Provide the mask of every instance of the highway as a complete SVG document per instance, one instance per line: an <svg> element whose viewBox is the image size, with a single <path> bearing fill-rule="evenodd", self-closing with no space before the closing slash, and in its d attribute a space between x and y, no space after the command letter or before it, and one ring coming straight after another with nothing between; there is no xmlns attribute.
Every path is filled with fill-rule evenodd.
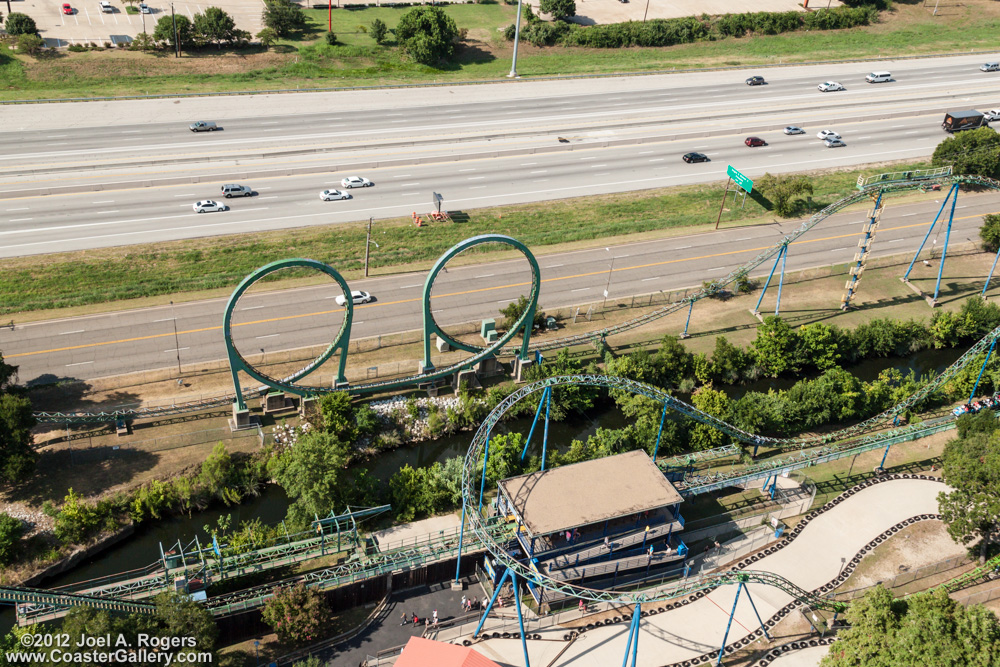
<svg viewBox="0 0 1000 667"><path fill-rule="evenodd" d="M0 330L0 346L7 361L20 366L20 380L86 379L173 366L179 356L183 364L225 358L221 327L225 298L169 306L18 325ZM777 242L799 223L789 223L737 228L610 247L538 256L543 281L541 308L600 303L606 285L612 299L697 286L703 281L721 276ZM240 350L254 363L276 351L330 343L342 321L343 311L332 301L338 292L330 285L266 292L266 286L255 286L239 303L234 318L234 339ZM455 267L440 275L432 294L433 316L443 325L497 317L499 308L527 291L529 276L526 260L520 259ZM350 288L372 292L377 301L356 307L352 339L420 328L420 301L425 274L404 274L353 281ZM866 211L859 208L830 217L790 247L788 271L852 261ZM940 205L943 193L927 193L923 201L894 204L890 197L872 253L874 257L892 254L913 254ZM1000 212L1000 193L959 196L951 243L966 243L976 238L982 214ZM774 293L770 291L761 310L773 309ZM751 274L766 279L770 264ZM839 304L840 293L830 293L831 308Z"/></svg>
<svg viewBox="0 0 1000 667"><path fill-rule="evenodd" d="M730 163L749 176L926 157L945 136L939 125L945 109L1000 107L996 93L1000 75L978 71L978 56L869 64L863 63L571 81L506 83L471 86L234 98L42 105L5 107L11 118L0 135L0 257L6 257L401 216L430 209L432 193L442 194L445 208L453 210L722 180ZM190 207L194 201L217 197L224 182L240 182L254 187L256 197L229 200L230 211L198 215ZM321 202L317 194L355 172L377 183L344 202ZM815 134L826 127L843 134L847 147L826 149ZM216 120L224 131L195 134L186 125L196 119ZM892 83L866 84L863 76L873 69L893 71ZM688 151L706 152L712 162L688 165L679 158ZM848 90L821 94L815 84L838 79ZM763 74L770 84L749 88L742 81L750 74ZM769 146L748 149L742 139L751 134L763 137ZM806 128L806 135L784 136L779 130L790 123Z"/></svg>

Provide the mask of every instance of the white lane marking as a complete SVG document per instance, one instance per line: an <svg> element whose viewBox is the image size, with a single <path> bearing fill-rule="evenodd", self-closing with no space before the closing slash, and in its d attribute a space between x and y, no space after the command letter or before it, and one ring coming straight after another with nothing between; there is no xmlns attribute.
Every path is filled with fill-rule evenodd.
<svg viewBox="0 0 1000 667"><path fill-rule="evenodd" d="M143 131L141 130L132 130L128 131L124 131L121 133L140 133Z"/></svg>
<svg viewBox="0 0 1000 667"><path fill-rule="evenodd" d="M476 171L476 169L474 168L470 168L466 169L460 169L459 171L460 173L467 172Z"/></svg>
<svg viewBox="0 0 1000 667"><path fill-rule="evenodd" d="M183 194L171 195L174 197L191 197L196 196L192 193L187 193Z"/></svg>
<svg viewBox="0 0 1000 667"><path fill-rule="evenodd" d="M594 160L598 159L597 156L590 156L588 157L582 157L578 159L582 161L590 160Z"/></svg>
<svg viewBox="0 0 1000 667"><path fill-rule="evenodd" d="M99 211L95 213L95 215L99 215L117 213L121 211L119 210L112 210L108 211Z"/></svg>
<svg viewBox="0 0 1000 667"><path fill-rule="evenodd" d="M651 154L655 153L655 151L642 151L638 153L638 155L642 155Z"/></svg>
<svg viewBox="0 0 1000 667"><path fill-rule="evenodd" d="M654 277L652 278L642 279L641 282L651 281L661 279L658 277Z"/></svg>
<svg viewBox="0 0 1000 667"><path fill-rule="evenodd" d="M415 182L411 183L405 183L400 185L400 187L410 187L420 185L420 183L418 182Z"/></svg>
<svg viewBox="0 0 1000 667"><path fill-rule="evenodd" d="M81 362L70 364L66 364L66 367L70 367L82 365L92 364L95 362L91 361L86 361L88 362Z"/></svg>
<svg viewBox="0 0 1000 667"><path fill-rule="evenodd" d="M172 317L170 318L161 319L157 320L154 320L153 323L166 322L175 320L177 318Z"/></svg>
<svg viewBox="0 0 1000 667"><path fill-rule="evenodd" d="M914 131L909 131L903 133L905 134L915 134L921 132L918 130Z"/></svg>
<svg viewBox="0 0 1000 667"><path fill-rule="evenodd" d="M75 331L61 332L61 333L57 335L69 335L73 334L82 333L86 331L84 330L77 330Z"/></svg>
<svg viewBox="0 0 1000 667"><path fill-rule="evenodd" d="M920 214L915 212L913 213L901 214L900 218L901 217L905 217L912 216Z"/></svg>
<svg viewBox="0 0 1000 667"><path fill-rule="evenodd" d="M392 178L400 178L411 177L411 175L407 174L401 174L399 175L393 175Z"/></svg>
<svg viewBox="0 0 1000 667"><path fill-rule="evenodd" d="M607 167L607 164L598 164L594 165L591 165L590 168L598 168Z"/></svg>
<svg viewBox="0 0 1000 667"><path fill-rule="evenodd" d="M102 201L98 201L92 202L93 204L110 203L114 203L115 200L100 200Z"/></svg>
<svg viewBox="0 0 1000 667"><path fill-rule="evenodd" d="M67 145L71 142L51 142L46 144L46 145L50 146L54 146Z"/></svg>
<svg viewBox="0 0 1000 667"><path fill-rule="evenodd" d="M502 304L514 302L518 300L519 299L509 299L505 300L501 300L497 301L498 304Z"/></svg>
<svg viewBox="0 0 1000 667"><path fill-rule="evenodd" d="M406 289L418 287L422 286L422 283L416 283L418 284L414 284L403 286L402 286L398 289Z"/></svg>
<svg viewBox="0 0 1000 667"><path fill-rule="evenodd" d="M534 174L543 173L547 173L547 170L535 170L537 171L532 171L529 173Z"/></svg>
<svg viewBox="0 0 1000 667"><path fill-rule="evenodd" d="M173 353L181 351L190 349L190 347L180 347L182 348L177 348L169 349L162 351L165 353Z"/></svg>
<svg viewBox="0 0 1000 667"><path fill-rule="evenodd" d="M245 311L248 310L254 310L264 308L267 306L265 305L259 305L261 306L247 307L246 307L239 309Z"/></svg>
<svg viewBox="0 0 1000 667"><path fill-rule="evenodd" d="M544 267L544 268L548 269L560 267L564 266L564 264L555 264L557 265L552 265Z"/></svg>
<svg viewBox="0 0 1000 667"><path fill-rule="evenodd" d="M415 196L420 194L420 192L410 192L406 193L401 193L401 196Z"/></svg>
<svg viewBox="0 0 1000 667"><path fill-rule="evenodd" d="M16 222L29 221L33 219L34 218L21 218L19 219L10 219L9 222Z"/></svg>
<svg viewBox="0 0 1000 667"><path fill-rule="evenodd" d="M268 196L262 197L258 196L255 201L271 199L275 199L279 197L276 195L274 196Z"/></svg>
<svg viewBox="0 0 1000 667"><path fill-rule="evenodd" d="M254 337L257 339L262 339L267 338L280 336L280 334L272 334L268 335Z"/></svg>
<svg viewBox="0 0 1000 667"><path fill-rule="evenodd" d="M591 289L590 287L586 287L584 288L580 288L571 290L571 292L574 292L587 291Z"/></svg>
<svg viewBox="0 0 1000 667"><path fill-rule="evenodd" d="M832 252L840 252L850 250L853 248L851 247L846 247L844 248L833 249L829 251Z"/></svg>
<svg viewBox="0 0 1000 667"><path fill-rule="evenodd" d="M693 247L690 245L686 245L688 246L679 246L674 249L685 249Z"/></svg>
<svg viewBox="0 0 1000 667"><path fill-rule="evenodd" d="M887 243L892 243L901 242L905 240L906 239L895 239L887 241Z"/></svg>
<svg viewBox="0 0 1000 667"><path fill-rule="evenodd" d="M489 186L481 185L483 186L473 186L469 188L470 190L477 189L484 189Z"/></svg>
<svg viewBox="0 0 1000 667"><path fill-rule="evenodd" d="M22 208L14 208L6 209L6 211L15 211L30 210L29 207L24 207Z"/></svg>
<svg viewBox="0 0 1000 667"><path fill-rule="evenodd" d="M534 166L538 164L539 163L533 162L531 163L521 163L520 167L521 166Z"/></svg>
<svg viewBox="0 0 1000 667"><path fill-rule="evenodd" d="M650 162L654 162L665 161L666 158L655 158L657 159L653 159L647 160Z"/></svg>
<svg viewBox="0 0 1000 667"><path fill-rule="evenodd" d="M474 278L481 278L492 277L496 274L484 274L482 275L474 276Z"/></svg>
<svg viewBox="0 0 1000 667"><path fill-rule="evenodd" d="M467 181L468 180L482 180L486 178L485 176L478 176L476 177L468 177Z"/></svg>

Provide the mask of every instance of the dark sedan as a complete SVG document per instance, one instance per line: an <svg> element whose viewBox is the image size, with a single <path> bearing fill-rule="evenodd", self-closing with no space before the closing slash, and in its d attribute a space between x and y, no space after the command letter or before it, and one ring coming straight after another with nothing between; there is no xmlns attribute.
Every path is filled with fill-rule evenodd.
<svg viewBox="0 0 1000 667"><path fill-rule="evenodd" d="M766 83L764 77L760 76L753 76L746 79L745 84L751 86L759 85L763 85Z"/></svg>
<svg viewBox="0 0 1000 667"><path fill-rule="evenodd" d="M704 154L696 152L691 152L684 155L682 159L687 163L701 162L705 162L709 161L709 157Z"/></svg>

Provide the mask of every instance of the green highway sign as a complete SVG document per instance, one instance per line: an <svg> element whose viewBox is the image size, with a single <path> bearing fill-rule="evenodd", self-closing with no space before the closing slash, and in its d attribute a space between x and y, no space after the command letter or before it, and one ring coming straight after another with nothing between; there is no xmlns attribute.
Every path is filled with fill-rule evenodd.
<svg viewBox="0 0 1000 667"><path fill-rule="evenodd" d="M729 177L735 181L737 185L748 193L752 192L753 182L747 177L730 165L727 168L727 173Z"/></svg>

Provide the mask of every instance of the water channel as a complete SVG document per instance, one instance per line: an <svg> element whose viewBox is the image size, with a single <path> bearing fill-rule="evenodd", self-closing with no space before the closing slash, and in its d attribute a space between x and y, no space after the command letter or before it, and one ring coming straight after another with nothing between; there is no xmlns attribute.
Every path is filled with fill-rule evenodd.
<svg viewBox="0 0 1000 667"><path fill-rule="evenodd" d="M142 527L131 537L67 572L44 582L46 588L66 585L145 566L159 559L161 542L165 548L180 540L185 544L198 535L201 540L206 537L204 526L215 523L220 516L231 514L233 527L243 520L258 518L265 524L279 523L285 515L289 502L283 490L276 485L271 485L259 496L235 507L218 506L186 516L177 516ZM365 464L376 478L386 481L402 466L425 467L452 457L465 455L473 432L466 432L392 450ZM872 360L849 369L858 377L867 381L874 380L883 369L894 367L905 373L912 370L918 375L940 372L962 354L963 350L950 349L946 350L924 350L909 357ZM567 449L573 440L584 440L599 428L620 429L627 422L619 411L611 407L587 416L578 416L565 423L550 423L549 444L560 450ZM797 380L790 379L767 379L746 385L723 387L734 399L748 392L788 389ZM530 417L503 423L502 428L527 434L531 424ZM14 621L13 609L5 607L0 613L0 632L7 632ZM537 431L533 439L536 445L541 442L541 433Z"/></svg>

